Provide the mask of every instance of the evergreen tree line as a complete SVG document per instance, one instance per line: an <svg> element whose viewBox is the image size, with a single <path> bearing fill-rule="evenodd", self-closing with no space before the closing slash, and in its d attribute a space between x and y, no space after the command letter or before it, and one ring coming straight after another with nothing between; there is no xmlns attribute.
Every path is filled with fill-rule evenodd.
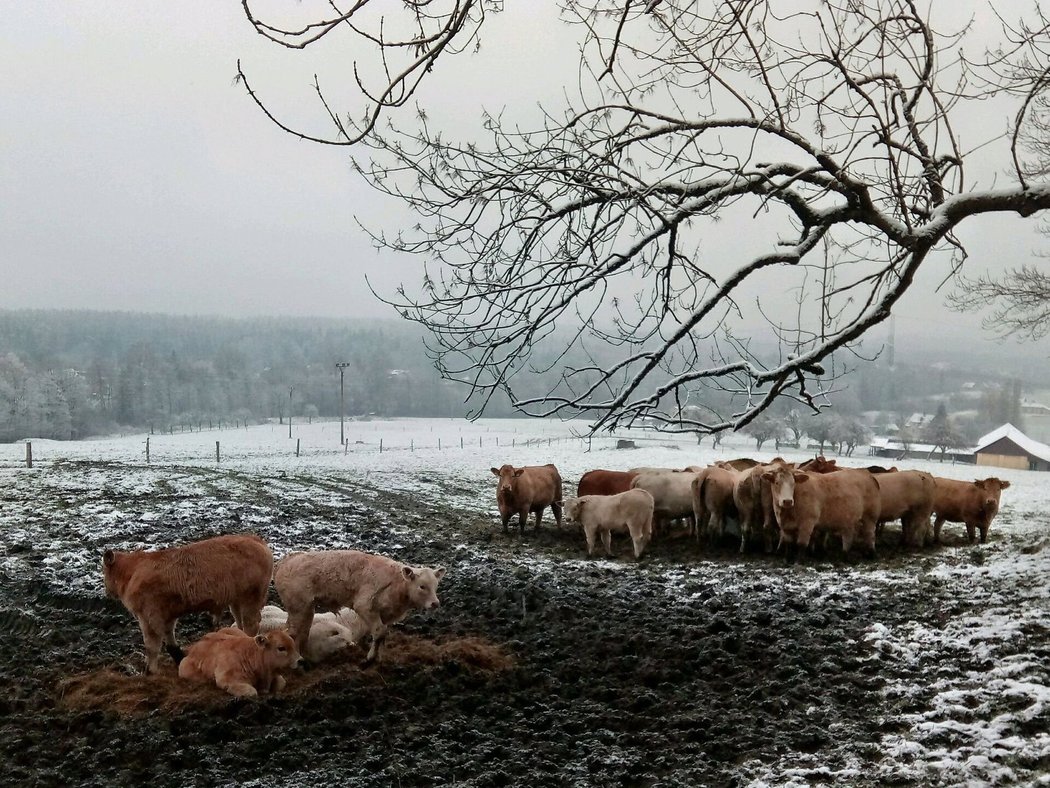
<svg viewBox="0 0 1050 788"><path fill-rule="evenodd" d="M318 319L227 319L127 313L40 311L0 311L0 442L29 438L75 439L127 429L169 431L245 425L267 419L334 417L340 414L340 385L336 362L351 362L345 373L345 408L347 416L464 416L466 387L441 381L427 357L418 331L402 321L365 322ZM511 415L508 406L496 401L491 415Z"/></svg>

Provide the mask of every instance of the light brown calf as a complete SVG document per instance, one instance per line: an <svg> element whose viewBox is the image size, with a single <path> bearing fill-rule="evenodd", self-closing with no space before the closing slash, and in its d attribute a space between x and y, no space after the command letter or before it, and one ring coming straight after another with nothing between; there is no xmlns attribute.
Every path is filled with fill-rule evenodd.
<svg viewBox="0 0 1050 788"><path fill-rule="evenodd" d="M179 616L194 612L220 613L229 607L239 628L250 635L257 634L262 609L265 603L273 566L272 553L264 541L252 534L216 537L180 547L151 551L122 552L107 550L103 557L103 576L107 594L120 600L137 619L143 635L147 672L157 671L161 646L166 644L169 652L177 662L183 656L175 638L175 626Z"/></svg>
<svg viewBox="0 0 1050 788"><path fill-rule="evenodd" d="M280 671L293 668L299 664L300 654L292 638L283 630L278 629L252 637L238 628L225 628L208 634L187 649L186 655L180 663L178 673L181 678L199 681L214 681L218 687L235 696L252 697L262 693L279 692L286 684Z"/></svg>
<svg viewBox="0 0 1050 788"><path fill-rule="evenodd" d="M766 553L772 552L778 532L778 528L774 512L770 484L762 475L777 466L791 468L795 467L778 457L767 464L757 465L741 474L734 484L733 497L740 523L740 553L745 552L757 531L762 537Z"/></svg>
<svg viewBox="0 0 1050 788"><path fill-rule="evenodd" d="M640 557L651 539L654 504L652 496L645 490L634 489L614 495L587 495L566 501L566 514L568 518L580 523L586 536L588 556L592 555L597 536L600 534L607 555L611 556L611 533L627 533L631 536L636 560Z"/></svg>
<svg viewBox="0 0 1050 788"><path fill-rule="evenodd" d="M310 632L315 610L337 612L344 606L351 608L359 615L368 629L372 642L365 662L370 662L378 657L388 626L400 622L414 609L429 610L439 607L437 587L445 572L444 568L415 568L386 557L352 550L332 550L288 554L278 563L274 573L274 584L288 614L288 627L301 650L304 646Z"/></svg>
<svg viewBox="0 0 1050 788"><path fill-rule="evenodd" d="M739 518L733 495L734 487L741 473L731 468L713 466L696 473L691 482L691 492L697 539L706 528L707 538L720 538L724 532L725 517Z"/></svg>

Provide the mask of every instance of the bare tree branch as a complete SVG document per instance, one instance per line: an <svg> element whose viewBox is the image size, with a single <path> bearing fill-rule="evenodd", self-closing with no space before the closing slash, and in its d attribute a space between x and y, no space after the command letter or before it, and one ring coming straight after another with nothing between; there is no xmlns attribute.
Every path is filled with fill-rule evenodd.
<svg viewBox="0 0 1050 788"><path fill-rule="evenodd" d="M768 0L666 1L562 0L562 18L580 29L582 79L562 107L547 106L531 125L484 114L476 139L450 140L420 112L415 122L379 130L378 115L404 104L442 49L476 36L487 3L449 0L439 14L434 3L402 2L405 12L419 15L421 54L393 76L364 121L348 129L315 84L341 144L354 143L356 170L377 190L406 203L420 219L414 228L370 231L377 246L424 258L425 272L419 289L379 295L431 333L430 348L442 376L469 384L482 405L502 392L527 414L586 416L596 431L646 420L670 431L716 431L745 427L779 398L790 398L817 412L860 337L887 318L925 262L935 256L960 267L966 255L954 230L980 213L1012 213L1026 218L1050 207L1050 70L1050 24L1037 3L1028 21L999 12L1002 39L980 58L972 56L973 23L951 30L913 0L827 0L801 9ZM990 97L1012 102L1013 125L992 142L963 151L953 121ZM995 149L1018 183L980 192L966 188L966 164L978 149L987 156ZM366 1L350 11L283 34L268 26L261 33L302 42L357 24ZM561 373L541 394L529 388L534 376L552 368ZM720 257L708 252L710 238L722 238Z"/></svg>

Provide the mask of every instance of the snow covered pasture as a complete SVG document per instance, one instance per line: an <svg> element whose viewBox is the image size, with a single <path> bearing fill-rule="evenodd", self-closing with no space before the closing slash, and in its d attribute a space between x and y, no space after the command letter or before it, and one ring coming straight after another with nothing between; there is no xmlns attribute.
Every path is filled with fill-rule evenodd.
<svg viewBox="0 0 1050 788"><path fill-rule="evenodd" d="M887 527L875 562L831 556L789 566L777 557L737 555L732 547L700 549L687 537L658 539L642 562L633 563L627 541L614 541L615 560L589 560L576 529L555 530L548 510L542 531L504 534L498 525L491 465L556 463L570 495L586 469L702 464L721 457L754 456L753 443L731 437L721 446L638 431L639 450L615 450L610 436L581 441L582 425L514 420L347 421L348 450L338 446L339 422L281 425L150 437L151 464L145 464L145 435L66 443L33 441L34 468L26 469L22 444L0 446L0 622L22 645L0 645L0 699L3 752L15 779L98 783L145 778L160 784L258 779L267 784L531 784L941 785L1050 784L1050 478L1037 473L913 462L897 464L963 480L995 475L1010 481L987 545L968 546L962 525L944 525L944 548L910 552L896 547L899 529ZM472 634L506 646L518 661L510 674L480 675L454 663L422 670L387 664L303 696L166 718L153 713L137 719L66 709L56 689L63 677L86 667L132 667L141 644L132 618L103 596L98 561L102 550L166 545L247 529L266 537L278 557L293 549L353 547L387 553L410 563L448 566L440 612L408 619L403 629L427 638ZM188 621L180 628L189 640L205 623ZM868 457L856 456L839 464L867 465Z"/></svg>

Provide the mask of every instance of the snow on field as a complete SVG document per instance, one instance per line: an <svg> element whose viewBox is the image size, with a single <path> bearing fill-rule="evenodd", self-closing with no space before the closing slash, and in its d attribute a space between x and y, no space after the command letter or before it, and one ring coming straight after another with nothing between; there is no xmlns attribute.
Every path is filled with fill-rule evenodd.
<svg viewBox="0 0 1050 788"><path fill-rule="evenodd" d="M662 436L642 431L621 435L638 441L638 450L616 450L611 436L583 440L584 425L547 420L405 420L346 423L347 450L339 446L339 422L294 423L290 439L286 425L150 436L151 465L145 465L145 434L76 442L33 441L34 469L25 469L23 444L0 445L0 482L5 490L0 508L0 572L13 576L29 573L58 593L98 595L97 554L105 546L136 547L167 543L167 524L192 534L202 498L212 514L266 534L278 554L293 547L334 546L330 525L312 523L309 512L320 506L337 510L348 534L381 521L393 550L421 537L411 525L382 518L381 494L392 491L435 501L483 519L496 515L492 466L556 463L571 495L579 476L590 468L678 467L738 456L772 457L771 452L754 453L752 443L733 436L715 450L709 437L701 447L690 437ZM1015 765L1050 761L1050 653L1026 645L1029 639L1045 644L1050 600L1050 476L1034 472L912 461L906 466L965 481L994 474L1011 482L987 545L946 548L899 564L816 565L800 570L769 564L756 581L815 600L885 588L917 588L920 581L949 591L960 600L959 610L946 609L933 622L871 623L862 645L872 660L893 660L924 676L924 682L892 680L885 690L888 710L878 772L880 779L950 785L1006 784L1016 781ZM665 588L669 597L686 599L705 586L729 581L735 565L702 561L685 567L602 561L600 565L637 573ZM800 755L775 764L745 764L752 786L849 782L854 766L835 772ZM522 553L505 558L528 566L540 582L554 582L570 562ZM306 515L292 522L275 520L273 500L301 506ZM492 558L465 544L456 544L457 559L467 564ZM46 546L47 558L30 564L24 557L25 545ZM244 488L258 491L258 506L244 503ZM945 536L958 540L963 526L946 524ZM839 464L867 465L870 458L857 455ZM352 483L357 503L350 502L344 485ZM359 504L362 496L376 496L371 508ZM787 459L802 459L812 453L786 452Z"/></svg>

